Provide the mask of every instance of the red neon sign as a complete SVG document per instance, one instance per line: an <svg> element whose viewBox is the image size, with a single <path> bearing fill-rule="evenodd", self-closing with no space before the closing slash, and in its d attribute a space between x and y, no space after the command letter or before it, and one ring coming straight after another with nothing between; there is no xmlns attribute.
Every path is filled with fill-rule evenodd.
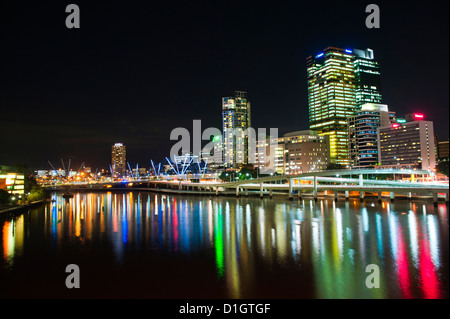
<svg viewBox="0 0 450 319"><path fill-rule="evenodd" d="M414 118L419 119L423 119L424 117L424 115L422 114L415 113L414 116Z"/></svg>

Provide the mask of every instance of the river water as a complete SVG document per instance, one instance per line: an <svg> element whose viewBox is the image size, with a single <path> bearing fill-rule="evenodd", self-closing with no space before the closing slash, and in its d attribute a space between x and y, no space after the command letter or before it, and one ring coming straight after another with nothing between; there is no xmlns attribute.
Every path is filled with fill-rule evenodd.
<svg viewBox="0 0 450 319"><path fill-rule="evenodd" d="M0 222L1 235L0 256L0 298L271 298L449 298L448 246L449 242L448 205L442 202L437 206L425 201L364 201L304 200L280 198L228 197L167 195L145 192L99 193L80 193L69 199L63 199L61 195L53 194L54 202L13 217L1 217ZM79 267L80 289L68 289L65 284L68 264L75 264Z"/></svg>

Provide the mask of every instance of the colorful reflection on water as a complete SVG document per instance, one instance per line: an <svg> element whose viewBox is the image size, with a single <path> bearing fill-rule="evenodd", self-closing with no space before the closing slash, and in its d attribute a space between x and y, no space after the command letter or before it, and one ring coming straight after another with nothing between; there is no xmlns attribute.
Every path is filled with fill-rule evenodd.
<svg viewBox="0 0 450 319"><path fill-rule="evenodd" d="M179 267L195 267L198 278L211 291L218 290L218 297L235 298L276 297L323 298L448 298L448 206L440 203L437 208L428 203L399 201L394 203L359 202L295 200L221 197L187 197L145 193L107 193L76 194L71 200L54 195L55 202L15 218L0 221L2 232L2 279L6 280L8 272L15 272L15 262L40 250L48 253L69 250L88 252L97 250L113 256L115 269L126 268L126 260L131 256L147 254L153 258L165 259L170 264L172 256L185 256ZM378 265L380 270L380 288L366 288L367 275L366 267L370 264ZM181 282L178 276L177 281L164 283L175 286ZM212 269L215 279L206 274ZM147 269L152 269L152 263L148 261ZM97 263L94 257L90 262Z"/></svg>

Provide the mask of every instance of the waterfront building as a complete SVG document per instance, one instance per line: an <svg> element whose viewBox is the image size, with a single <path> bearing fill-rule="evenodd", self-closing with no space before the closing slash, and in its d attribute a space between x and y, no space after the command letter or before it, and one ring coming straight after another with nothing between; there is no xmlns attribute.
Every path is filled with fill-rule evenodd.
<svg viewBox="0 0 450 319"><path fill-rule="evenodd" d="M7 171L0 170L0 189L2 189L6 191L11 194L16 194L20 196L24 195L24 174Z"/></svg>
<svg viewBox="0 0 450 319"><path fill-rule="evenodd" d="M383 104L366 103L357 111L355 116L352 116L347 119L348 125L349 154L351 167L368 167L376 165L378 161L377 127L381 127L388 126L395 121L395 113L388 110L388 106Z"/></svg>
<svg viewBox="0 0 450 319"><path fill-rule="evenodd" d="M334 47L330 47L318 54L307 58L308 103L310 129L316 131L322 136L329 135L331 161L337 164L349 166L347 121L347 117L352 116L356 113L356 90L354 66L355 57L351 50L346 50Z"/></svg>
<svg viewBox="0 0 450 319"><path fill-rule="evenodd" d="M328 135L320 136L314 131L306 130L308 131L299 131L288 133L283 136L285 148L285 170L286 174L296 174L315 171L325 170L330 161L330 144Z"/></svg>
<svg viewBox="0 0 450 319"><path fill-rule="evenodd" d="M350 158L348 141L347 118L356 114L363 104L372 103L381 103L380 67L378 63L374 58L373 50L369 49L362 50L356 49L344 49L333 47L328 47L322 52L307 58L308 104L310 129L316 131L321 135L328 135L330 139L330 156L333 163L350 167Z"/></svg>
<svg viewBox="0 0 450 319"><path fill-rule="evenodd" d="M256 142L255 167L259 169L259 171L271 174L277 173L281 175L285 174L285 149L284 138L280 137L275 140L271 141L269 136L267 136L266 139L258 139ZM275 144L275 154L273 158L274 163L269 162L271 157L270 150L271 152L270 144L271 142Z"/></svg>
<svg viewBox="0 0 450 319"><path fill-rule="evenodd" d="M317 132L309 130L297 131L285 134L283 137L278 138L278 142L275 148L275 172L281 174L297 174L315 171L324 170L330 162L330 144L328 135L320 136ZM257 145L259 147L263 143L266 148L265 154L258 148L257 157L257 165L262 171L267 163L265 156L270 156L270 147L269 142L267 139L265 143L258 140Z"/></svg>
<svg viewBox="0 0 450 319"><path fill-rule="evenodd" d="M359 110L365 103L373 103L380 104L382 99L381 88L380 70L379 63L374 58L374 53L372 49L367 48L366 50L352 49L355 56L354 63L356 94L356 105Z"/></svg>
<svg viewBox="0 0 450 319"><path fill-rule="evenodd" d="M436 167L433 121L424 121L424 114L414 114L406 115L407 123L395 123L388 126L378 128L378 149L379 163L384 167L394 167L417 168L427 170L432 170Z"/></svg>
<svg viewBox="0 0 450 319"><path fill-rule="evenodd" d="M250 103L247 98L247 93L243 91L235 91L233 97L222 97L222 104L223 142L222 146L224 166L228 168L239 168L247 164L249 159L248 150L249 141L247 136L243 134L251 126Z"/></svg>
<svg viewBox="0 0 450 319"><path fill-rule="evenodd" d="M115 143L112 147L111 164L111 168L113 171L115 176L124 176L126 172L126 146L121 143Z"/></svg>

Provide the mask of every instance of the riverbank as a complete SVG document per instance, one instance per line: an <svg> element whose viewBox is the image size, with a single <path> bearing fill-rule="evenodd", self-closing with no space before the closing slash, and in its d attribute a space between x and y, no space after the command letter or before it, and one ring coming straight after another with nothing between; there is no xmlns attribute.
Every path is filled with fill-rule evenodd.
<svg viewBox="0 0 450 319"><path fill-rule="evenodd" d="M33 208L37 206L41 205L50 201L49 199L41 199L43 200L34 201L28 204L24 205L19 205L19 204L4 206L0 207L0 217L6 216L12 214L20 213L27 209Z"/></svg>

